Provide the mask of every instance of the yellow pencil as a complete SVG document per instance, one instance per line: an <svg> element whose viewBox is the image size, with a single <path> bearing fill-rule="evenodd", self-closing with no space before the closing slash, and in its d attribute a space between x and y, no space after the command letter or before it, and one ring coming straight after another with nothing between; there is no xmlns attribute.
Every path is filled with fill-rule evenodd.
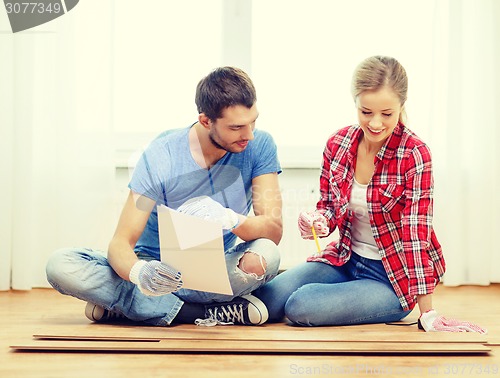
<svg viewBox="0 0 500 378"><path fill-rule="evenodd" d="M319 243L318 238L316 234L314 226L311 227L312 233L312 234L314 238L316 245L318 253L321 252L321 248Z"/></svg>

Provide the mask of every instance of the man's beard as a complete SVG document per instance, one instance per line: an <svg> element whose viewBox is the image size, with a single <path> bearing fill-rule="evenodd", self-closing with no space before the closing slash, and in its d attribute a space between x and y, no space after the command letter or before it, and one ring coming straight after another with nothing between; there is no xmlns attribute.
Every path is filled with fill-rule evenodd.
<svg viewBox="0 0 500 378"><path fill-rule="evenodd" d="M212 134L213 133L209 133L209 138L211 142L216 148L226 151L231 152L231 151L219 144L214 138Z"/></svg>

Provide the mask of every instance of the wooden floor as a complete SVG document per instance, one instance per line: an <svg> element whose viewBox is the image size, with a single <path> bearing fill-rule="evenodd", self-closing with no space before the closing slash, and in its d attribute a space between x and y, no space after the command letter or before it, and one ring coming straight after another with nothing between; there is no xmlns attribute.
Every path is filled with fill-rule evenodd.
<svg viewBox="0 0 500 378"><path fill-rule="evenodd" d="M200 377L204 378L239 377L361 377L372 376L395 377L500 377L500 284L484 287L468 286L453 288L439 286L434 297L434 307L447 316L475 322L490 330L485 337L492 351L483 355L407 355L344 353L303 354L299 353L236 353L229 351L213 353L75 352L21 352L12 350L10 346L17 344L19 340L27 340L33 335L55 332L73 334L75 329L100 330L106 335L113 335L115 329L113 325L107 326L92 324L83 315L84 303L73 298L64 296L49 289L37 289L27 292L0 292L0 377L87 377L91 378L110 377ZM329 327L309 329L299 328L304 335L314 335L319 339L338 338L340 334L349 334L351 340L369 329L372 335L378 333L381 340L389 340L400 331L400 327L381 325L355 327ZM251 338L259 337L259 327L263 333L283 336L297 329L284 324L258 327L227 326L213 334L230 333L234 335L247 335ZM171 328L172 332L199 332L194 325ZM146 333L159 337L170 329L149 327ZM413 327L405 328L405 332L413 331L417 340L428 335ZM407 317L406 321L416 320L416 312ZM208 341L199 341L217 343L216 339Z"/></svg>

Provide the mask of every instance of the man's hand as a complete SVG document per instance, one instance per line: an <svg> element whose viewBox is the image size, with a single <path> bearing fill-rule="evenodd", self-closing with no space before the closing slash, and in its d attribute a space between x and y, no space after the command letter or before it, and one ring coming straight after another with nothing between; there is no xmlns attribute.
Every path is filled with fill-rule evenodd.
<svg viewBox="0 0 500 378"><path fill-rule="evenodd" d="M161 296L178 290L182 287L183 283L181 279L181 273L169 266L156 260L147 261L139 260L131 269L129 277L130 281L137 285L142 293L148 296Z"/></svg>
<svg viewBox="0 0 500 378"><path fill-rule="evenodd" d="M424 330L427 332L437 331L456 332L476 332L482 334L486 334L488 331L475 324L465 321L461 321L454 319L448 319L442 316L438 315L437 311L431 310L422 314L419 319L418 324L419 328Z"/></svg>
<svg viewBox="0 0 500 378"><path fill-rule="evenodd" d="M223 207L220 203L207 196L203 196L190 199L180 206L177 210L182 213L198 217L207 220L211 220L220 223L223 229L227 230L231 230L238 226L240 222L239 218L244 216L236 214L232 209Z"/></svg>
<svg viewBox="0 0 500 378"><path fill-rule="evenodd" d="M301 212L298 219L298 227L300 231L302 238L309 240L313 239L312 229L313 225L314 227L317 237L323 237L328 235L329 233L328 221L318 210L313 211Z"/></svg>

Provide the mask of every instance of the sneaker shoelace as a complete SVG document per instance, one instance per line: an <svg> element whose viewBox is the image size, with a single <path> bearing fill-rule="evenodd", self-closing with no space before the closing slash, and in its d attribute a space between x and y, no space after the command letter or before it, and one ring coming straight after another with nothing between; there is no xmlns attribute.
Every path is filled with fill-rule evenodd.
<svg viewBox="0 0 500 378"><path fill-rule="evenodd" d="M196 319L194 324L201 326L229 325L233 325L235 323L244 323L243 304L239 303L241 304L237 304L222 306L218 306L213 308L209 308L208 311L209 317L205 319Z"/></svg>
<svg viewBox="0 0 500 378"><path fill-rule="evenodd" d="M116 319L116 320L121 319L125 319L127 318L123 315L117 312L110 311L108 310L104 310L107 312L103 318L103 319L107 320L111 320Z"/></svg>

